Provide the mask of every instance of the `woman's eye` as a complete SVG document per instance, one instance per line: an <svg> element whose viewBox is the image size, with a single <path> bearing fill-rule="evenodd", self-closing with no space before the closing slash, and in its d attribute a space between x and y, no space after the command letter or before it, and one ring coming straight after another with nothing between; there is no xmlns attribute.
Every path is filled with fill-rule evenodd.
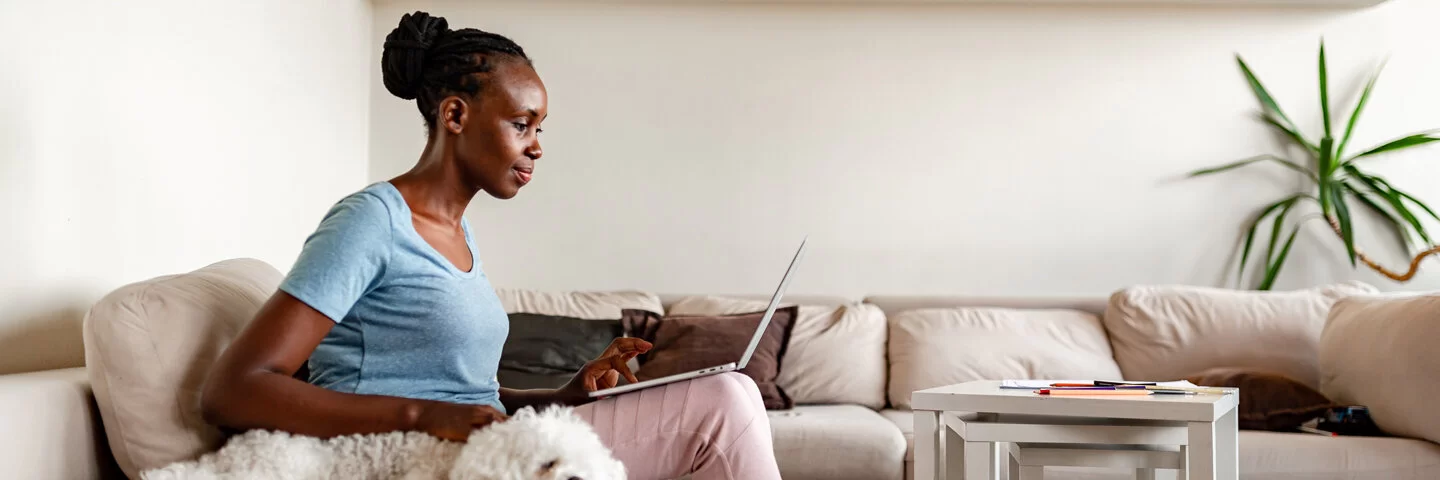
<svg viewBox="0 0 1440 480"><path fill-rule="evenodd" d="M527 124L517 122L513 122L512 125L513 126L517 129L517 131L523 132L528 128Z"/></svg>

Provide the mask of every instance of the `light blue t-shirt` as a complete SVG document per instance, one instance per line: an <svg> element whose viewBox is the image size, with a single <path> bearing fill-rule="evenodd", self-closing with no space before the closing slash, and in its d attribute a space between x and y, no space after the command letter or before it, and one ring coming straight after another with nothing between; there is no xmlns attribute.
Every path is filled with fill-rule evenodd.
<svg viewBox="0 0 1440 480"><path fill-rule="evenodd" d="M508 329L508 317L481 267L468 222L461 221L473 266L463 271L428 243L414 230L410 209L399 192L388 182L377 182L335 203L305 243L301 254L279 288L337 322L309 358L310 383L341 392L394 396L470 404L487 404L503 412L495 376Z"/></svg>

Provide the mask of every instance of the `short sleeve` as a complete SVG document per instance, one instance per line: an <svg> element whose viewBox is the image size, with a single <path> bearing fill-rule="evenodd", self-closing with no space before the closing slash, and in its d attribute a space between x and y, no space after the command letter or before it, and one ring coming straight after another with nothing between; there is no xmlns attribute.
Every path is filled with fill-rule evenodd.
<svg viewBox="0 0 1440 480"><path fill-rule="evenodd" d="M380 198L367 192L360 192L344 198L330 209L317 228L306 240L299 256L279 288L325 315L339 324L356 303L379 282L384 273L393 243L393 232L388 208Z"/></svg>

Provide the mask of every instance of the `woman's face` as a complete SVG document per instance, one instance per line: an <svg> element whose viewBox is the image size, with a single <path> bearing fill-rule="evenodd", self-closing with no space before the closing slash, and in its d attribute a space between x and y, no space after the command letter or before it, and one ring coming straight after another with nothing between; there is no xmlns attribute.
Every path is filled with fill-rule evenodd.
<svg viewBox="0 0 1440 480"><path fill-rule="evenodd" d="M503 61L496 64L479 96L471 101L460 118L458 135L455 144L455 156L467 183L500 199L512 199L532 178L536 160L543 156L538 137L541 123L547 115L547 91L533 68L521 61ZM457 126L448 121L446 127L454 131Z"/></svg>

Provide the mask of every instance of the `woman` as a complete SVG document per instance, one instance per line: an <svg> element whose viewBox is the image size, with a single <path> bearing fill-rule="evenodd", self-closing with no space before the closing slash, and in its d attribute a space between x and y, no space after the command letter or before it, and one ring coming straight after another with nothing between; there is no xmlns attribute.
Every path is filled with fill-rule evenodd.
<svg viewBox="0 0 1440 480"><path fill-rule="evenodd" d="M206 421L228 430L272 429L319 437L407 430L422 431L448 440L464 441L470 431L502 420L524 406L569 405L590 422L635 478L779 478L764 408L754 382L739 373L713 376L595 401L586 392L617 385L620 376L636 381L624 362L650 349L649 342L621 337L561 388L553 390L517 390L500 387L494 379L509 320L481 268L463 211L480 190L499 199L511 199L531 179L542 152L537 138L547 111L547 92L522 48L503 36L472 29L450 30L444 19L419 12L405 16L385 40L381 64L385 88L402 99L414 99L429 130L428 142L412 170L343 198L328 211L278 290L211 369L201 400ZM308 359L308 382L294 377Z"/></svg>

